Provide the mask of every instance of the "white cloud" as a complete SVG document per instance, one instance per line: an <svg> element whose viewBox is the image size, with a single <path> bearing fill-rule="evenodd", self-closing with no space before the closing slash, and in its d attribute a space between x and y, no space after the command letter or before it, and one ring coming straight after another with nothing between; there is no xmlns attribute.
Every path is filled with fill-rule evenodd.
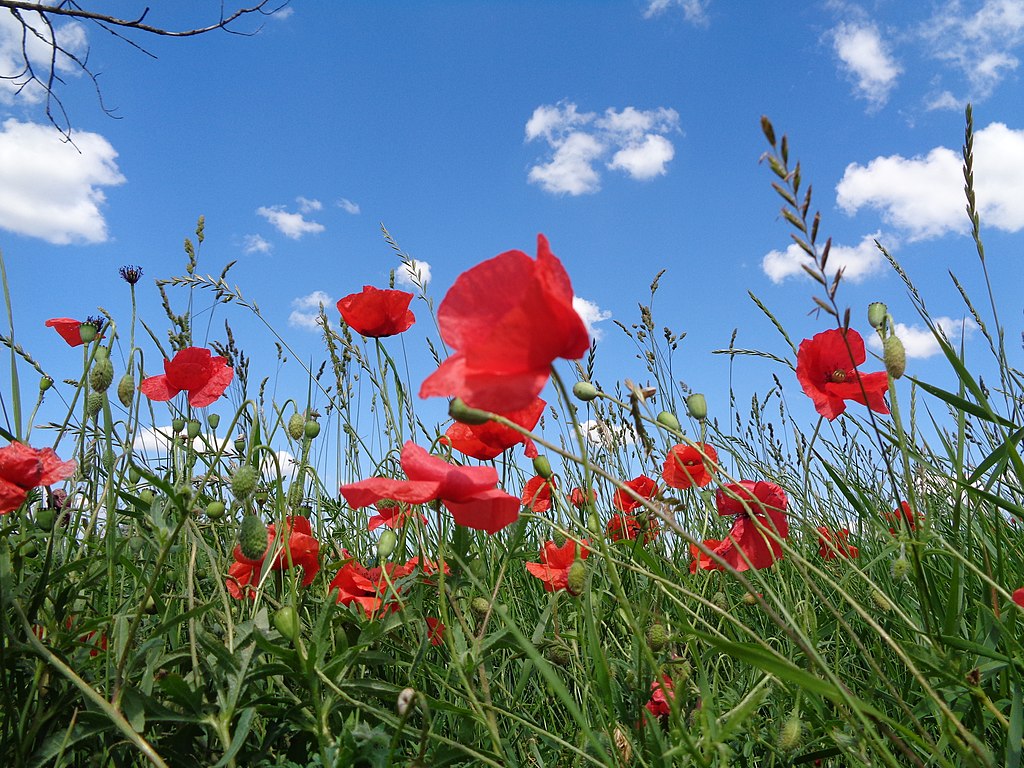
<svg viewBox="0 0 1024 768"><path fill-rule="evenodd" d="M54 244L66 244L74 242L97 243L108 240L107 226L100 209L106 198L101 187L121 185L125 180L115 161L118 154L102 135L76 130L74 147L52 126L7 119L0 131L0 227L19 234L42 239Z"/></svg>
<svg viewBox="0 0 1024 768"><path fill-rule="evenodd" d="M431 279L431 265L427 262L413 259L411 265L404 262L400 264L395 273L395 278L398 285L417 290L421 287L425 288Z"/></svg>
<svg viewBox="0 0 1024 768"><path fill-rule="evenodd" d="M0 103L11 104L17 99L30 103L41 103L47 94L41 84L28 82L25 72L25 55L39 78L45 82L49 75L53 50L51 32L37 12L21 10L22 19L32 28L27 31L11 12L0 13ZM54 25L54 32L57 44L73 56L84 59L88 51L88 45L85 27L77 21ZM66 55L58 54L54 62L56 73L61 76L81 73L80 67Z"/></svg>
<svg viewBox="0 0 1024 768"><path fill-rule="evenodd" d="M299 195L296 200L302 213L308 213L314 211L321 211L323 206L321 201L316 199L310 199Z"/></svg>
<svg viewBox="0 0 1024 768"><path fill-rule="evenodd" d="M837 204L851 215L864 207L878 209L886 222L906 232L911 241L940 236L950 232L967 232L969 225L964 209L962 162L960 153L944 147L936 147L926 155L908 159L898 155L876 158L864 166L850 163L837 187ZM1016 232L1024 228L1024 130L1013 130L1001 123L993 123L974 134L974 171L977 202L983 222L1002 230Z"/></svg>
<svg viewBox="0 0 1024 768"><path fill-rule="evenodd" d="M152 427L143 427L137 432L133 441L133 450L142 453L167 453L171 450L174 433L172 425ZM207 452L208 444L211 451L216 451L216 437L213 433L209 433L204 436L198 436L192 440L192 448L197 452ZM228 452L232 447L232 439L222 434L221 439L221 452Z"/></svg>
<svg viewBox="0 0 1024 768"><path fill-rule="evenodd" d="M610 424L601 420L590 419L580 423L579 427L580 431L589 442L603 447L610 450L618 446L631 445L636 443L636 434L634 428L628 424Z"/></svg>
<svg viewBox="0 0 1024 768"><path fill-rule="evenodd" d="M318 290L307 295L295 298L291 303L293 310L289 315L288 322L290 326L316 331L322 330L318 322L319 310L321 306L327 307L333 303L333 299L326 293Z"/></svg>
<svg viewBox="0 0 1024 768"><path fill-rule="evenodd" d="M299 463L293 454L286 450L278 450L271 456L265 452L261 452L262 459L260 468L262 476L270 480L275 480L278 476L278 470L282 478L287 478L294 474L295 470Z"/></svg>
<svg viewBox="0 0 1024 768"><path fill-rule="evenodd" d="M289 6L280 7L271 14L271 18L280 21L288 19L294 14L294 7L289 5Z"/></svg>
<svg viewBox="0 0 1024 768"><path fill-rule="evenodd" d="M256 234L248 234L243 236L242 241L242 246L244 254L266 254L271 252L272 248L272 244L260 235Z"/></svg>
<svg viewBox="0 0 1024 768"><path fill-rule="evenodd" d="M581 318L585 325L589 335L592 340L597 341L601 340L604 334L603 330L596 327L596 323L610 319L613 314L609 311L600 309L596 303L590 301L574 295L572 303L573 308Z"/></svg>
<svg viewBox="0 0 1024 768"><path fill-rule="evenodd" d="M643 14L644 18L651 18L661 14L673 7L678 7L682 9L686 21L698 26L706 26L708 23L707 10L710 0L650 0Z"/></svg>
<svg viewBox="0 0 1024 768"><path fill-rule="evenodd" d="M840 267L844 268L843 279L856 283L862 281L883 268L883 258L874 241L882 239L881 232L876 232L863 238L857 246L831 245L825 271L832 277ZM790 244L785 251L772 250L762 258L762 270L776 285L793 276L810 279L802 265L812 266L812 260L801 247L795 244Z"/></svg>
<svg viewBox="0 0 1024 768"><path fill-rule="evenodd" d="M930 357L940 352L940 346L932 332L926 327L918 325L912 326L896 322L893 330L904 346L907 357L921 359ZM947 317L940 317L932 320L956 349L961 338L968 339L978 330L977 324L969 318L955 319ZM882 350L882 342L875 333L869 337L868 345L880 354Z"/></svg>
<svg viewBox="0 0 1024 768"><path fill-rule="evenodd" d="M955 96L948 90L943 91L931 97L926 102L924 107L928 110L951 110L962 111L965 107L965 102Z"/></svg>
<svg viewBox="0 0 1024 768"><path fill-rule="evenodd" d="M984 0L973 15L965 11L961 0L947 0L922 27L921 33L933 56L949 63L966 77L970 90L969 98L976 101L987 97L1006 75L1016 69L1020 63L1015 51L1024 43L1024 0Z"/></svg>
<svg viewBox="0 0 1024 768"><path fill-rule="evenodd" d="M622 170L635 180L647 180L666 173L666 166L674 156L674 147L664 134L678 131L679 117L675 110L665 108L643 111L629 106L619 112L609 107L603 115L579 112L576 104L563 102L557 105L543 105L535 109L525 128L527 141L544 140L553 152L547 161L533 166L529 171L528 180L555 194L582 195L600 190L600 174L594 165L611 151L612 157L606 165L610 170Z"/></svg>
<svg viewBox="0 0 1024 768"><path fill-rule="evenodd" d="M265 206L257 209L256 213L264 218L282 234L292 239L300 239L303 235L323 232L325 227L317 222L305 219L302 213L292 213L284 211L284 206Z"/></svg>
<svg viewBox="0 0 1024 768"><path fill-rule="evenodd" d="M361 212L358 204L345 198L342 198L337 201L336 205L341 208L346 212L353 215L357 215Z"/></svg>
<svg viewBox="0 0 1024 768"><path fill-rule="evenodd" d="M853 77L858 95L868 100L874 109L884 105L902 70L896 62L889 54L878 30L875 26L850 23L841 23L833 31L834 48L846 71Z"/></svg>

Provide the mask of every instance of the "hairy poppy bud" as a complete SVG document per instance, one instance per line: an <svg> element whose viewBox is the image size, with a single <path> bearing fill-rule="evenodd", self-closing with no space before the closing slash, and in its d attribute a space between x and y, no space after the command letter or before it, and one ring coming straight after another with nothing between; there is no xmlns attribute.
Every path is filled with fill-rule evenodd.
<svg viewBox="0 0 1024 768"><path fill-rule="evenodd" d="M868 308L868 320L870 325L876 329L880 328L885 322L887 315L887 306L881 302L872 302Z"/></svg>
<svg viewBox="0 0 1024 768"><path fill-rule="evenodd" d="M479 617L484 617L490 609L490 603L485 597L476 597L471 601L470 606L472 612Z"/></svg>
<svg viewBox="0 0 1024 768"><path fill-rule="evenodd" d="M687 397L686 403L689 415L693 418L699 420L704 420L707 416L707 403L704 395L700 393L693 393Z"/></svg>
<svg viewBox="0 0 1024 768"><path fill-rule="evenodd" d="M201 423L196 419L192 419L187 422L186 429L186 433L189 439L195 439L200 434L201 428Z"/></svg>
<svg viewBox="0 0 1024 768"><path fill-rule="evenodd" d="M225 514L225 504L221 501L215 500L210 502L209 503L205 510L207 517L212 520L220 519Z"/></svg>
<svg viewBox="0 0 1024 768"><path fill-rule="evenodd" d="M92 418L96 417L102 408L105 400L105 395L101 392L90 392L86 399L85 406L85 410L87 418Z"/></svg>
<svg viewBox="0 0 1024 768"><path fill-rule="evenodd" d="M273 623L276 630L284 637L294 643L298 637L300 625L297 611L292 605L284 605L273 615Z"/></svg>
<svg viewBox="0 0 1024 768"><path fill-rule="evenodd" d="M670 636L663 624L657 622L650 625L646 633L646 638L648 645L654 653L662 651L669 643Z"/></svg>
<svg viewBox="0 0 1024 768"><path fill-rule="evenodd" d="M887 371L890 377L894 379L898 379L902 377L906 369L906 354L904 346L901 340L896 335L890 335L885 340L883 344L883 360Z"/></svg>
<svg viewBox="0 0 1024 768"><path fill-rule="evenodd" d="M297 441L302 439L304 432L305 418L302 414L295 412L290 418L287 425L287 432L292 439Z"/></svg>
<svg viewBox="0 0 1024 768"><path fill-rule="evenodd" d="M469 425L479 425L487 423L490 419L488 414L484 411L470 407L460 398L456 397L449 403L449 415L457 422Z"/></svg>
<svg viewBox="0 0 1024 768"><path fill-rule="evenodd" d="M550 463L546 456L542 455L539 455L533 459L533 467L536 474L544 479L548 479L552 477L553 473Z"/></svg>
<svg viewBox="0 0 1024 768"><path fill-rule="evenodd" d="M669 411L665 410L660 412L657 416L657 422L670 430L678 432L681 427L679 420L675 415Z"/></svg>
<svg viewBox="0 0 1024 768"><path fill-rule="evenodd" d="M905 557L902 556L893 561L891 568L892 575L895 580L900 581L907 577L911 569L911 562Z"/></svg>
<svg viewBox="0 0 1024 768"><path fill-rule="evenodd" d="M312 440L318 436L321 430L321 427L319 423L316 419L307 419L304 424L303 429L303 433L304 437Z"/></svg>
<svg viewBox="0 0 1024 768"><path fill-rule="evenodd" d="M243 464L236 469L231 479L231 487L232 493L238 501L244 501L251 497L256 490L258 474L255 468L248 464Z"/></svg>
<svg viewBox="0 0 1024 768"><path fill-rule="evenodd" d="M397 545L397 535L391 530L384 530L380 535L377 544L377 553L380 558L388 558L394 551Z"/></svg>
<svg viewBox="0 0 1024 768"><path fill-rule="evenodd" d="M242 555L251 560L256 560L262 557L267 548L267 529L261 518L255 515L249 514L244 516L239 529L239 543Z"/></svg>
<svg viewBox="0 0 1024 768"><path fill-rule="evenodd" d="M576 596L580 595L584 589L587 572L586 566L583 560L577 558L568 569L567 576L567 590L571 595Z"/></svg>
<svg viewBox="0 0 1024 768"><path fill-rule="evenodd" d="M893 610L893 605L886 595L881 591L875 588L871 593L871 599L879 610L887 613Z"/></svg>
<svg viewBox="0 0 1024 768"><path fill-rule="evenodd" d="M118 399L125 408L130 408L133 401L136 386L134 377L131 372L126 372L120 380L117 389L117 393Z"/></svg>
<svg viewBox="0 0 1024 768"><path fill-rule="evenodd" d="M575 384L572 390L575 397L584 402L589 402L595 399L598 395L598 390L591 383L580 381Z"/></svg>
<svg viewBox="0 0 1024 768"><path fill-rule="evenodd" d="M549 662L558 667L564 667L570 663L572 657L570 648L564 642L554 642L545 648L545 655Z"/></svg>
<svg viewBox="0 0 1024 768"><path fill-rule="evenodd" d="M778 745L780 750L786 752L792 751L800 745L803 728L802 720L794 713L783 725L779 732Z"/></svg>
<svg viewBox="0 0 1024 768"><path fill-rule="evenodd" d="M114 374L113 365L108 356L101 357L97 355L90 372L90 384L93 390L97 392L104 392L111 386Z"/></svg>

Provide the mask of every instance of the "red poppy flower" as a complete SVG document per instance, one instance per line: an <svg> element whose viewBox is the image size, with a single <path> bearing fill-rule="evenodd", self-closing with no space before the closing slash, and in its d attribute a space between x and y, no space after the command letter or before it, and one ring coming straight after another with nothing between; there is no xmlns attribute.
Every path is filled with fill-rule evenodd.
<svg viewBox="0 0 1024 768"><path fill-rule="evenodd" d="M569 570L577 558L577 545L575 541L568 539L560 548L552 541L545 542L540 551L540 562L526 562L525 566L529 573L542 580L544 589L549 592L568 589L568 576ZM589 554L588 542L584 540L579 548L579 559L586 559Z"/></svg>
<svg viewBox="0 0 1024 768"><path fill-rule="evenodd" d="M674 488L685 489L695 486L700 487L708 486L712 479L712 469L718 458L716 450L708 444L685 445L679 444L669 449L662 473L662 477L667 485Z"/></svg>
<svg viewBox="0 0 1024 768"><path fill-rule="evenodd" d="M590 342L584 323L572 306L573 289L561 262L551 253L545 236L538 235L538 259L534 260L521 251L507 251L461 274L439 307L438 319L441 335L448 347L457 350L421 384L420 397L460 396L469 406L501 413L525 408L537 397L549 378L551 364L556 358L578 359L588 352Z"/></svg>
<svg viewBox="0 0 1024 768"><path fill-rule="evenodd" d="M398 290L381 290L371 286L364 286L361 292L348 295L337 302L337 307L346 324L365 337L377 338L393 336L408 330L415 321L415 315L408 309L414 294Z"/></svg>
<svg viewBox="0 0 1024 768"><path fill-rule="evenodd" d="M889 533L895 536L898 528L905 525L911 531L915 531L917 526L917 520L924 516L912 509L906 501L901 501L900 506L892 512L884 515L885 520L890 524Z"/></svg>
<svg viewBox="0 0 1024 768"><path fill-rule="evenodd" d="M742 514L761 514L772 511L785 511L788 501L785 492L776 484L768 482L743 480L738 483L724 485L716 492L715 501L719 515L724 516Z"/></svg>
<svg viewBox="0 0 1024 768"><path fill-rule="evenodd" d="M835 419L846 410L846 399L858 402L881 414L888 414L889 410L884 398L888 388L888 375L885 371L866 374L860 373L855 369L866 361L866 351L863 339L856 330L847 329L846 333L838 329L831 329L801 342L798 352L796 374L804 392L811 398L819 414L830 420Z"/></svg>
<svg viewBox="0 0 1024 768"><path fill-rule="evenodd" d="M29 490L36 487L47 486L68 478L74 474L76 466L74 461L61 461L52 448L34 449L19 442L14 442L0 449L0 515L16 510L26 500Z"/></svg>
<svg viewBox="0 0 1024 768"><path fill-rule="evenodd" d="M689 570L691 574L695 574L698 569L705 570L722 569L709 555L704 554L695 543L690 543L691 560L689 566ZM703 543L707 549L714 551L723 543L721 540L711 539L706 539Z"/></svg>
<svg viewBox="0 0 1024 768"><path fill-rule="evenodd" d="M788 501L784 492L779 486L769 482L742 481L738 483L724 486L716 494L716 505L720 515L735 515L735 520L729 533L723 541L708 540L703 543L735 570L764 569L783 557L781 543L777 540L788 538L789 529L785 511ZM698 568L724 570L722 565L701 553L691 544L691 552L695 553L691 568L692 573Z"/></svg>
<svg viewBox="0 0 1024 768"><path fill-rule="evenodd" d="M83 322L70 318L53 318L45 321L45 326L54 328L57 332L66 342L69 346L74 347L82 345L83 341L80 334L80 328Z"/></svg>
<svg viewBox="0 0 1024 768"><path fill-rule="evenodd" d="M408 479L373 478L341 486L340 491L350 506L355 509L378 503L384 498L411 504L419 504L439 499L451 512L457 524L494 534L518 519L520 506L519 499L497 488L498 475L494 467L462 467L453 465L429 454L426 450L410 441L404 445L400 461Z"/></svg>
<svg viewBox="0 0 1024 768"><path fill-rule="evenodd" d="M472 425L456 422L449 427L442 439L455 449L471 457L485 461L493 459L508 449L518 444L523 444L525 457L534 458L539 454L533 441L510 427L491 421L483 424ZM499 414L525 429L532 430L537 425L546 404L544 400L536 397L533 402L526 407L515 411Z"/></svg>
<svg viewBox="0 0 1024 768"><path fill-rule="evenodd" d="M1023 608L1024 608L1024 586L1015 590L1012 594L1012 601Z"/></svg>
<svg viewBox="0 0 1024 768"><path fill-rule="evenodd" d="M569 496L569 502L579 510L596 501L597 495L595 489L590 489L589 494L585 494L583 490L577 487L572 490Z"/></svg>
<svg viewBox="0 0 1024 768"><path fill-rule="evenodd" d="M445 626L439 619L432 617L426 617L426 621L428 632L428 638L431 645L436 646L442 645L444 641L443 637L446 630Z"/></svg>
<svg viewBox="0 0 1024 768"><path fill-rule="evenodd" d="M535 513L541 513L551 509L551 497L552 491L555 486L554 477L546 479L540 476L535 476L525 483L521 498L521 506L528 507Z"/></svg>
<svg viewBox="0 0 1024 768"><path fill-rule="evenodd" d="M660 680L653 681L651 685L651 696L645 707L651 715L658 718L667 717L671 712L671 702L674 698L674 685L672 679L667 675L662 675Z"/></svg>
<svg viewBox="0 0 1024 768"><path fill-rule="evenodd" d="M840 557L847 558L858 558L860 549L848 543L850 531L845 528L834 531L824 526L816 528L818 533L820 557L830 560Z"/></svg>
<svg viewBox="0 0 1024 768"><path fill-rule="evenodd" d="M233 369L227 365L225 357L213 356L208 348L188 347L177 352L172 360L164 360L165 374L149 377L140 384L139 390L152 400L161 401L170 400L182 391L187 391L189 404L193 407L205 407L216 401L224 392L233 379Z"/></svg>
<svg viewBox="0 0 1024 768"><path fill-rule="evenodd" d="M370 517L368 521L368 531L374 531L382 525L392 529L401 528L412 513L409 505L390 499L382 499L375 504L377 514ZM420 515L423 522L427 522L426 515Z"/></svg>
<svg viewBox="0 0 1024 768"><path fill-rule="evenodd" d="M354 602L360 605L368 618L373 618L378 612L395 611L401 606L397 599L401 590L397 582L409 575L413 570L410 566L387 563L383 567L376 567L369 569L354 559L350 559L341 567L329 586L329 592L338 591L336 601L347 606Z"/></svg>
<svg viewBox="0 0 1024 768"><path fill-rule="evenodd" d="M657 481L642 474L624 484L642 498L648 500L654 496L658 489ZM642 506L641 502L622 489L617 489L613 496L613 506L622 512L630 513Z"/></svg>
<svg viewBox="0 0 1024 768"><path fill-rule="evenodd" d="M290 564L303 567L302 587L310 586L319 571L319 543L313 536L308 518L301 516L290 516L285 518L285 531L281 541L276 542L276 552L270 570L287 570ZM242 553L240 545L236 545L233 554L236 562L230 566L226 580L227 591L236 599L246 596L254 599L256 583L266 558L275 544L276 534L276 524L270 524L267 528L267 547L262 555L255 559L248 558Z"/></svg>
<svg viewBox="0 0 1024 768"><path fill-rule="evenodd" d="M660 532L660 527L656 518L648 516L642 521L636 516L623 513L613 515L609 520L606 526L606 533L611 540L615 542L623 540L635 540L643 534L643 543L648 543L658 536Z"/></svg>

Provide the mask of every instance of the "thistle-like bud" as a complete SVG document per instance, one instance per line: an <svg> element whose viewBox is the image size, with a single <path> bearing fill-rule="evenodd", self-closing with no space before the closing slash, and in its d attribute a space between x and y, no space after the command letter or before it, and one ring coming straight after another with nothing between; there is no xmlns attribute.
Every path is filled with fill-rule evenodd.
<svg viewBox="0 0 1024 768"><path fill-rule="evenodd" d="M86 396L85 411L87 418L93 418L97 416L102 409L105 399L104 393L100 392L91 392Z"/></svg>
<svg viewBox="0 0 1024 768"><path fill-rule="evenodd" d="M564 642L553 642L545 648L545 655L549 662L555 666L560 667L565 667L570 663L572 656L571 649Z"/></svg>
<svg viewBox="0 0 1024 768"><path fill-rule="evenodd" d="M577 558L568 569L567 576L567 590L571 595L576 596L580 595L584 589L587 572L585 562L581 559Z"/></svg>
<svg viewBox="0 0 1024 768"><path fill-rule="evenodd" d="M576 398L584 402L589 402L595 399L598 395L598 391L594 385L588 382L579 381L573 387L572 392Z"/></svg>
<svg viewBox="0 0 1024 768"><path fill-rule="evenodd" d="M781 751L788 752L797 748L800 744L803 731L803 724L798 715L794 713L783 725L779 732L778 741L778 746Z"/></svg>
<svg viewBox="0 0 1024 768"><path fill-rule="evenodd" d="M539 455L533 459L533 467L536 474L544 479L548 479L552 477L553 473L550 463L547 457L543 455Z"/></svg>
<svg viewBox="0 0 1024 768"><path fill-rule="evenodd" d="M707 403L704 395L700 393L693 393L687 397L686 403L688 412L691 417L698 420L704 420L707 416Z"/></svg>
<svg viewBox="0 0 1024 768"><path fill-rule="evenodd" d="M906 354L904 346L901 340L896 335L890 335L883 341L883 360L887 371L890 377L894 379L899 379L904 375L906 368Z"/></svg>
<svg viewBox="0 0 1024 768"><path fill-rule="evenodd" d="M886 304L879 302L872 302L868 308L868 321L871 326L876 329L880 328L885 323L888 312Z"/></svg>
<svg viewBox="0 0 1024 768"><path fill-rule="evenodd" d="M251 560L258 560L263 556L268 546L267 537L267 529L262 519L255 515L249 514L244 516L239 529L239 544L242 555Z"/></svg>
<svg viewBox="0 0 1024 768"><path fill-rule="evenodd" d="M114 374L113 364L107 355L100 356L98 353L90 371L90 385L95 392L104 392L111 386Z"/></svg>
<svg viewBox="0 0 1024 768"><path fill-rule="evenodd" d="M456 397L449 403L449 415L457 422L469 425L480 425L488 422L490 418L487 412L477 409L469 407L461 398Z"/></svg>
<svg viewBox="0 0 1024 768"><path fill-rule="evenodd" d="M136 386L134 377L131 372L126 372L119 381L117 389L117 393L118 399L125 408L130 408L132 404Z"/></svg>
<svg viewBox="0 0 1024 768"><path fill-rule="evenodd" d="M668 429L676 432L680 431L681 427L679 420L672 412L663 409L657 416L657 422Z"/></svg>
<svg viewBox="0 0 1024 768"><path fill-rule="evenodd" d="M296 411L290 418L287 425L287 432L292 439L298 441L302 439L304 433L305 417Z"/></svg>
<svg viewBox="0 0 1024 768"><path fill-rule="evenodd" d="M911 563L905 556L901 556L893 561L891 566L891 570L894 580L901 581L907 577L911 570Z"/></svg>
<svg viewBox="0 0 1024 768"><path fill-rule="evenodd" d="M663 624L656 622L650 625L647 630L646 635L647 644L653 652L657 653L663 650L668 644L670 639L670 635Z"/></svg>
<svg viewBox="0 0 1024 768"><path fill-rule="evenodd" d="M252 496L256 490L258 478L257 470L252 466L248 464L242 464L235 471L231 479L231 489L234 496L238 501L243 502Z"/></svg>

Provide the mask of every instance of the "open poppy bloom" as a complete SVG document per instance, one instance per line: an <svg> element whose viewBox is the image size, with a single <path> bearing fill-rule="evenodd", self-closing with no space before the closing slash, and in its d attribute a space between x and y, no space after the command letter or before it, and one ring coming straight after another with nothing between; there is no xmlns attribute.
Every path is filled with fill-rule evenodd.
<svg viewBox="0 0 1024 768"><path fill-rule="evenodd" d="M847 558L857 558L860 550L855 546L849 545L848 540L850 531L845 528L832 531L825 526L817 527L819 543L819 555L826 560L836 559L840 557Z"/></svg>
<svg viewBox="0 0 1024 768"><path fill-rule="evenodd" d="M380 612L395 611L401 606L397 599L400 590L396 583L410 574L413 568L407 564L401 565L388 562L382 567L367 568L354 559L349 559L339 570L329 586L329 592L338 591L336 601L347 606L354 602L362 607L367 618L373 618Z"/></svg>
<svg viewBox="0 0 1024 768"><path fill-rule="evenodd" d="M521 498L521 506L528 507L535 513L541 513L551 509L551 495L555 485L554 477L546 479L540 476L535 476L525 483Z"/></svg>
<svg viewBox="0 0 1024 768"><path fill-rule="evenodd" d="M585 494L583 489L574 487L569 495L569 501L576 509L581 509L596 501L597 495L595 489L590 489L589 494Z"/></svg>
<svg viewBox="0 0 1024 768"><path fill-rule="evenodd" d="M712 469L718 458L716 450L708 444L685 445L679 444L669 449L662 473L662 477L668 486L679 489L686 489L692 487L705 487L712 481Z"/></svg>
<svg viewBox="0 0 1024 768"><path fill-rule="evenodd" d="M45 326L54 328L57 332L66 342L69 346L74 347L84 344L80 331L82 322L71 318L53 318L45 321Z"/></svg>
<svg viewBox="0 0 1024 768"><path fill-rule="evenodd" d="M922 515L911 508L907 501L901 501L900 506L892 512L884 515L885 519L890 525L889 532L894 536L897 532L897 527L901 527L905 525L910 531L915 531L917 526L917 521Z"/></svg>
<svg viewBox="0 0 1024 768"><path fill-rule="evenodd" d="M439 619L432 617L426 617L426 621L428 633L428 639L432 646L439 646L443 644L446 627Z"/></svg>
<svg viewBox="0 0 1024 768"><path fill-rule="evenodd" d="M319 543L312 535L309 519L303 516L290 516L285 518L285 531L280 541L276 541L276 524L267 525L267 546L260 558L250 559L243 554L240 545L236 545L233 554L236 562L230 566L226 579L226 588L233 598L240 599L244 596L255 598L256 583L266 559L271 553L271 547L277 547L270 570L286 570L292 565L301 566L303 570L302 586L307 587L312 583L320 569L319 560Z"/></svg>
<svg viewBox="0 0 1024 768"><path fill-rule="evenodd" d="M35 449L18 442L13 442L7 446L0 448L0 515L8 513L19 508L27 498L29 490L36 487L47 486L68 478L74 474L76 466L75 461L62 461L51 448Z"/></svg>
<svg viewBox="0 0 1024 768"><path fill-rule="evenodd" d="M544 589L549 592L568 589L568 578L570 569L577 558L577 543L568 538L560 548L552 541L548 541L543 544L539 556L540 562L528 562L524 564L529 573L542 580ZM579 559L586 559L589 554L588 541L584 540L579 548Z"/></svg>
<svg viewBox="0 0 1024 768"><path fill-rule="evenodd" d="M588 352L590 342L586 327L572 305L573 289L563 265L551 252L545 236L539 235L536 261L520 251L507 251L472 268L460 275L439 306L438 319L441 336L448 347L455 350L421 385L420 397L445 396L462 398L469 407L498 412L514 411L529 406L547 383L552 362L557 358L578 359Z"/></svg>
<svg viewBox="0 0 1024 768"><path fill-rule="evenodd" d="M1012 594L1012 599L1014 603L1023 608L1024 608L1024 586L1015 590Z"/></svg>
<svg viewBox="0 0 1024 768"><path fill-rule="evenodd" d="M408 309L414 294L404 291L388 289L383 290L370 286L364 286L361 292L348 295L337 302L337 307L346 324L364 337L377 338L393 336L408 330L415 321L415 315Z"/></svg>
<svg viewBox="0 0 1024 768"><path fill-rule="evenodd" d="M139 390L153 401L168 401L184 390L188 395L188 402L193 407L204 407L213 403L222 395L233 379L233 369L227 365L225 357L213 356L208 348L188 347L177 352L172 360L164 360L165 374L149 377L140 384Z"/></svg>
<svg viewBox="0 0 1024 768"><path fill-rule="evenodd" d="M660 680L653 681L651 685L651 696L645 707L651 715L657 718L667 717L671 712L671 702L674 698L674 685L672 679L667 675L662 675Z"/></svg>
<svg viewBox="0 0 1024 768"><path fill-rule="evenodd" d="M379 503L383 498L411 504L421 504L435 500L441 501L452 514L456 524L494 534L519 518L520 500L497 488L498 476L494 467L460 467L433 456L421 447L410 441L403 446L400 463L408 479L372 478L341 486L340 491L350 506L355 509Z"/></svg>
<svg viewBox="0 0 1024 768"><path fill-rule="evenodd" d="M648 543L658 536L660 532L660 526L657 519L648 515L642 520L636 516L624 513L612 515L606 526L606 533L613 542L624 540L633 541L642 535L643 543Z"/></svg>
<svg viewBox="0 0 1024 768"><path fill-rule="evenodd" d="M888 375L885 371L861 374L855 369L866 361L866 351L863 339L856 330L847 329L845 333L838 329L830 329L802 341L798 349L796 374L804 392L811 398L818 413L832 421L846 410L846 399L858 402L881 414L888 414L889 410L884 398L888 388Z"/></svg>
<svg viewBox="0 0 1024 768"><path fill-rule="evenodd" d="M648 476L641 475L623 484L629 488L642 498L648 500L654 496L658 489L657 482ZM621 489L617 489L613 495L613 506L620 511L631 513L643 505L632 495Z"/></svg>
<svg viewBox="0 0 1024 768"><path fill-rule="evenodd" d="M477 425L472 425L456 422L448 428L442 440L465 455L485 461L490 460L517 444L523 444L525 457L534 458L539 454L533 441L510 427L491 421ZM499 414L527 430L532 430L537 424L546 405L545 401L536 397L533 402L524 408L515 411Z"/></svg>
<svg viewBox="0 0 1024 768"><path fill-rule="evenodd" d="M382 525L392 529L401 528L412 513L408 505L389 499L383 499L375 504L377 514L370 517L368 521L368 531L374 531ZM427 523L427 517L421 514L422 522Z"/></svg>
<svg viewBox="0 0 1024 768"><path fill-rule="evenodd" d="M773 483L761 481L743 481L721 487L716 494L716 507L721 516L735 515L735 520L730 531L724 540L705 540L704 545L737 571L767 568L783 556L780 539L788 538L789 529L785 511L788 501L783 490ZM723 566L691 545L691 551L696 553L691 566L691 573L698 568L706 570L724 570Z"/></svg>

